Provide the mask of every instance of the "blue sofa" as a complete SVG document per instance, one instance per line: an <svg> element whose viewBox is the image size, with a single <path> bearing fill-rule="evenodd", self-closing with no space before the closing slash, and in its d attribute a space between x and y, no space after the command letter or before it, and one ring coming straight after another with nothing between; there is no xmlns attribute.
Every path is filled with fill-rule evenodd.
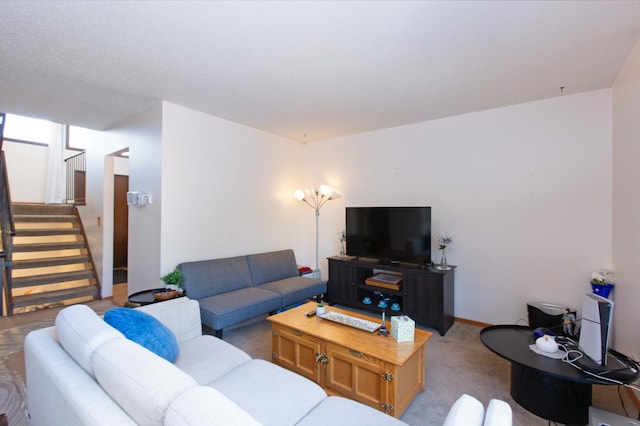
<svg viewBox="0 0 640 426"><path fill-rule="evenodd" d="M254 317L271 313L300 301L326 293L326 281L300 276L293 249L234 257L181 263L178 267L185 280L183 286L186 296L199 302L203 324L213 329L216 336L222 338L223 329Z"/></svg>

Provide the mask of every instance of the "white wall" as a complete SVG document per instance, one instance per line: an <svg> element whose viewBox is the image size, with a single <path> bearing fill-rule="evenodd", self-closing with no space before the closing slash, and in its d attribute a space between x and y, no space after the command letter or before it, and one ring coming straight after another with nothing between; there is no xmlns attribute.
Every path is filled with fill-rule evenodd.
<svg viewBox="0 0 640 426"><path fill-rule="evenodd" d="M43 203L45 198L45 190L48 162L48 147L40 145L13 142L4 140L3 147L7 163L8 178L10 183L12 202L36 202Z"/></svg>
<svg viewBox="0 0 640 426"><path fill-rule="evenodd" d="M640 310L637 305L640 300L640 265L637 261L640 257L640 192L637 185L640 180L640 100L640 41L621 72L613 87L613 254L617 282L615 290L614 324L616 349L628 354L634 353L637 360L640 355L640 341L637 326L640 322Z"/></svg>
<svg viewBox="0 0 640 426"><path fill-rule="evenodd" d="M122 157L118 156L114 156L113 160L114 164L114 174L124 176L128 176L129 174L129 159L127 158Z"/></svg>
<svg viewBox="0 0 640 426"><path fill-rule="evenodd" d="M148 114L146 127L139 118L110 136L129 140L125 145L131 147L130 189L151 192L154 203L142 209L130 209L130 292L159 285L159 277L181 262L293 247L300 263L313 264L315 254L314 211L291 196L295 187L326 183L336 187L344 196L322 208L320 219L320 259L326 278L326 257L339 253L337 233L344 227L344 207L362 205L432 205L434 233L447 230L455 238L447 253L451 263L460 265L456 271L456 316L492 323L514 322L526 316L526 302L543 300L579 308L582 294L588 291L591 269L611 266L611 90L605 90L499 109L304 145L170 103L162 103L161 135L157 109Z"/></svg>
<svg viewBox="0 0 640 426"><path fill-rule="evenodd" d="M160 276L171 270L180 262L290 248L294 248L299 262L308 265L314 255L309 242L314 230L301 224L302 218L313 218L312 211L295 200L292 195L299 182L301 144L234 123L168 103L160 103L107 133L75 128L74 135L85 144L73 143L88 149L87 195L89 204L81 212L102 279L104 298L112 294L113 173L117 166L109 154L126 147L130 149L129 172L129 189L148 192L154 201L145 208L129 208L129 251L128 286L129 293L160 286ZM97 217L101 217L102 226L97 226Z"/></svg>
<svg viewBox="0 0 640 426"><path fill-rule="evenodd" d="M142 208L129 207L128 250L128 290L129 294L139 291L160 286L159 276L161 253L161 217L162 143L162 103L158 102L151 107L142 114L123 124L118 130L130 151L129 164L129 190L146 192L152 196L152 203Z"/></svg>
<svg viewBox="0 0 640 426"><path fill-rule="evenodd" d="M78 207L96 269L100 279L102 297L108 297L112 295L112 247L113 224L105 215L105 211L110 211L104 207L104 200L113 194L113 183L105 179L105 168L108 173L112 173L113 167L112 162L106 160L108 154L122 148L122 143L109 132L102 132L81 128L73 127L70 133L71 145L86 150L86 204ZM111 207L111 219L113 215L113 207Z"/></svg>
<svg viewBox="0 0 640 426"><path fill-rule="evenodd" d="M160 194L161 122L161 103L157 103L144 112L111 130L102 132L79 128L74 128L71 133L73 146L87 149L87 204L79 208L96 267L101 278L102 297L112 296L113 242L113 173L122 168L110 154L128 147L130 151L129 170L129 181L131 190L143 190L152 194ZM129 293L156 286L160 262L160 205L156 204L140 209L129 208L129 252L128 267Z"/></svg>
<svg viewBox="0 0 640 426"><path fill-rule="evenodd" d="M447 249L448 262L459 266L455 274L455 316L490 323L513 323L526 317L526 301L546 301L580 308L583 294L590 291L589 281L592 269L611 266L611 90L602 90L377 131L306 145L306 157L319 159L310 165L310 175L335 185L344 195L334 206L327 204L322 213L324 229L321 239L321 257L338 254L338 233L344 226L344 206L431 205L433 234L447 230L455 241ZM435 260L439 259L434 241Z"/></svg>
<svg viewBox="0 0 640 426"><path fill-rule="evenodd" d="M450 263L456 264L456 316L491 323L510 323L526 317L526 301L546 301L580 307L582 294L588 291L591 269L612 266L612 90L602 90L410 125L305 145L169 103L161 103L109 132L75 131L76 138L84 138L90 155L87 182L88 205L83 210L83 218L103 283L103 296L111 296L112 234L112 195L106 182L110 167L104 156L126 147L130 147L130 189L149 192L154 203L142 209L130 209L129 232L129 292L159 286L159 277L183 261L236 255L292 247L300 264L313 264L315 253L315 218L310 208L291 197L295 187L326 183L336 187L343 197L324 206L320 218L320 258L326 279L326 257L339 253L338 232L344 228L344 207L371 205L429 205L433 207L433 231L449 231L455 242L447 249ZM632 115L638 105L617 96L616 107ZM622 76L615 92L624 92L626 83L637 88L637 80ZM616 264L621 283L625 272ZM638 136L630 129L626 141ZM97 217L102 217L103 227L97 227ZM619 144L631 152L631 143Z"/></svg>
<svg viewBox="0 0 640 426"><path fill-rule="evenodd" d="M298 262L308 264L314 256L307 243L315 231L303 222L303 218L312 217L313 211L293 199L293 192L300 183L299 171L304 163L301 159L301 144L248 127L165 102L163 107L162 196L160 201L162 208L161 257L162 269L158 274L168 273L180 262L224 257L290 248L294 248Z"/></svg>

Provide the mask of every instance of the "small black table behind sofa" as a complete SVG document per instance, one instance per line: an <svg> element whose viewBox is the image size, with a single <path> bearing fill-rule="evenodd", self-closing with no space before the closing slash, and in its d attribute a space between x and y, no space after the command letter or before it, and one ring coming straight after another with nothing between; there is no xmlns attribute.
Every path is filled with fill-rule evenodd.
<svg viewBox="0 0 640 426"><path fill-rule="evenodd" d="M592 402L592 384L609 385L620 384L605 378L601 379L583 372L560 360L538 355L528 347L535 342L533 328L519 325L496 325L484 328L479 335L482 343L493 352L511 362L511 394L514 400L524 408L544 419L558 423L584 425L589 422L589 407ZM633 376L619 382L630 383L638 379L638 371ZM609 365L618 365L614 358Z"/></svg>
<svg viewBox="0 0 640 426"><path fill-rule="evenodd" d="M181 263L178 267L185 279L183 286L186 296L199 301L202 323L213 329L216 336L221 338L223 329L254 317L267 314L309 298L317 297L327 291L326 281L300 276L293 250L284 250L250 255Z"/></svg>

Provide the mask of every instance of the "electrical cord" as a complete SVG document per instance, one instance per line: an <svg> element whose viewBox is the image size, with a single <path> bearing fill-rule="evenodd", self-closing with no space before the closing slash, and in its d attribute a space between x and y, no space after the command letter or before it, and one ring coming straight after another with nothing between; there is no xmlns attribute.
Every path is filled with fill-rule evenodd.
<svg viewBox="0 0 640 426"><path fill-rule="evenodd" d="M640 392L640 387L632 384L625 384L619 380L608 377L601 374L597 374L586 370L576 363L576 361L585 356L582 352L576 349L570 349L560 343L558 346L565 351L565 355L561 361L566 363L588 375L598 379L622 386L630 388L636 391ZM608 373L627 370L632 367L637 368L637 361L629 359L633 362L632 366L628 366L625 368L617 369L608 371Z"/></svg>
<svg viewBox="0 0 640 426"><path fill-rule="evenodd" d="M618 380L588 371L583 368L575 362L585 356L580 350L567 347L568 344L572 347L578 347L578 345L574 340L567 336L557 336L556 341L558 345L565 353L561 360L586 374L598 379L622 386L624 386L640 392L640 388L636 385L626 384ZM629 369L633 369L640 372L640 362L631 358L612 349L608 351L626 367L607 371L607 373L612 373L618 371L624 371ZM579 337L579 329L578 325L583 318L576 318L575 323L578 329L575 338ZM560 328L563 326L550 327L553 328Z"/></svg>
<svg viewBox="0 0 640 426"><path fill-rule="evenodd" d="M627 384L615 379L588 371L576 364L576 361L585 356L580 350L570 348L565 345L578 348L578 344L568 336L557 336L556 339L559 348L566 352L560 361L568 364L584 373L600 380L606 381L618 385L617 389L621 405L627 418L629 415L622 396L620 390L622 386L626 387L640 393L640 386L633 384ZM625 368L610 370L605 373L628 370L640 371L640 362L610 348L609 351L618 361L625 365ZM574 325L577 331L574 335L576 338L579 337L581 318L576 318ZM557 326L549 328L562 328L562 326ZM640 411L638 414L638 420L640 420ZM553 423L549 421L549 426Z"/></svg>
<svg viewBox="0 0 640 426"><path fill-rule="evenodd" d="M624 412L626 417L629 417L629 414L625 405L621 392L621 386L617 386L617 391L619 398L621 406Z"/></svg>

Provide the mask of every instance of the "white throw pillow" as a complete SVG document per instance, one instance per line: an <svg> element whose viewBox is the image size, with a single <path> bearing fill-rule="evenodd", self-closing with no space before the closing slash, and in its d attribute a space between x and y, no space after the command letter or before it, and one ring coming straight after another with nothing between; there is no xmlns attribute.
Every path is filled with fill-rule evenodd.
<svg viewBox="0 0 640 426"><path fill-rule="evenodd" d="M444 422L443 426L482 426L484 417L484 408L481 402L470 395L464 394L458 398L451 408Z"/></svg>
<svg viewBox="0 0 640 426"><path fill-rule="evenodd" d="M95 313L92 309L85 305L73 305L60 311L56 317L55 322L55 331L58 339L61 345L65 350L86 372L95 377L92 365L92 358L96 349L105 343L115 339L124 339L123 334L104 322L102 318Z"/></svg>

